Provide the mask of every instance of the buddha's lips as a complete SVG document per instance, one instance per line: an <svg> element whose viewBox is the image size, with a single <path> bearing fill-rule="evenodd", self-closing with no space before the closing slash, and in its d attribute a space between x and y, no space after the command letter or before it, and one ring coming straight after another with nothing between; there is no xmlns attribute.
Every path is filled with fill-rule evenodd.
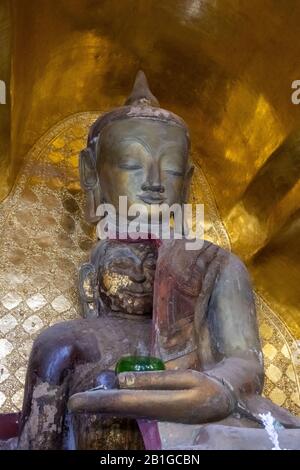
<svg viewBox="0 0 300 470"><path fill-rule="evenodd" d="M145 194L137 195L137 197L147 204L159 204L163 203L166 199L167 198L160 196L162 195L151 193L152 194L146 193Z"/></svg>
<svg viewBox="0 0 300 470"><path fill-rule="evenodd" d="M124 289L121 289L112 296L115 297L122 299L120 296L125 294L126 296L133 297L141 298L150 297L152 298L153 296L153 290L148 290L138 291L126 289L122 288ZM106 288L103 288L101 285L101 292L105 294L107 296L109 296Z"/></svg>
<svg viewBox="0 0 300 470"><path fill-rule="evenodd" d="M153 292L148 292L138 293L127 290L123 290L116 293L116 295L108 297L110 306L113 311L118 311L123 312L130 315L139 315L148 314L152 312L152 308Z"/></svg>
<svg viewBox="0 0 300 470"><path fill-rule="evenodd" d="M131 296L139 297L143 297L152 296L153 294L153 292L152 291L138 292L128 290L124 290L121 292Z"/></svg>

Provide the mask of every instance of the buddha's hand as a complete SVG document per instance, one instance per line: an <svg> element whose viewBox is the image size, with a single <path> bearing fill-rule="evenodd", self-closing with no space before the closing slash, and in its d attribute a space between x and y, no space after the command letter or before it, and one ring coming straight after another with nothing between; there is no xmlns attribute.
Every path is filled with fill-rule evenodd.
<svg viewBox="0 0 300 470"><path fill-rule="evenodd" d="M118 375L120 389L106 390L92 390L76 394L70 397L68 404L69 409L73 412L103 413L118 416L152 419L193 424L198 424L218 420L228 416L234 409L235 401L229 389L220 382L204 373L193 370L170 370L168 371L146 372L126 372Z"/></svg>

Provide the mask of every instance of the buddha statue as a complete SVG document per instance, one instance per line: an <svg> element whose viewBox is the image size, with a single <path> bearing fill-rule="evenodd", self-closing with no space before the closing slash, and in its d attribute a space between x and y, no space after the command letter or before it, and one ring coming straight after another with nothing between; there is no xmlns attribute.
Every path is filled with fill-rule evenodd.
<svg viewBox="0 0 300 470"><path fill-rule="evenodd" d="M107 449L178 448L272 448L272 443L262 425L262 415L270 412L280 427L279 434L285 448L299 448L299 419L261 396L263 386L264 370L252 288L246 268L236 256L207 241L199 249L187 250L183 238L135 240L118 238L98 241L91 253L90 261L81 267L79 288L84 318L56 324L42 332L34 343L28 366L19 442L20 449L98 448ZM97 207L104 202L118 207L120 194L127 196L128 204L143 203L149 212L152 206L186 202L193 168L189 160L189 134L186 124L176 115L160 108L156 99L150 91L144 74L139 72L131 96L123 106L101 116L91 128L86 149L80 154L80 174L87 201L87 219L92 223L98 223ZM166 370L150 372L124 372L116 375L114 371L117 360L126 355L156 356L165 362ZM143 421L143 444L135 420ZM147 433L147 425L157 426L155 433Z"/></svg>

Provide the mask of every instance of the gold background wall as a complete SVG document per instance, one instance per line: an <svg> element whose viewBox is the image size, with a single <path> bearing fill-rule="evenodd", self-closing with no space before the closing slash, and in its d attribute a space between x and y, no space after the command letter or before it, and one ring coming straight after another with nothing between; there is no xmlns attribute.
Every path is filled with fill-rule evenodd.
<svg viewBox="0 0 300 470"><path fill-rule="evenodd" d="M162 105L182 115L191 128L194 162L202 168L210 185L234 251L247 262L257 290L286 323L295 337L300 338L299 304L300 300L299 277L300 250L299 237L300 106L291 103L291 82L300 78L300 2L295 0L32 0L0 0L0 33L3 37L2 23L8 24L10 3L13 18L10 31L6 32L4 49L1 36L0 65L1 76L9 77L8 50L10 33L13 37L12 52L12 110L10 163L15 177L27 153L40 136L64 118L76 112L104 110L121 103L129 91L136 71L141 68L146 72L153 91ZM8 179L8 110L0 121L0 163L2 196L14 179Z"/></svg>
<svg viewBox="0 0 300 470"><path fill-rule="evenodd" d="M4 81L6 85L6 104L0 104L0 200L7 195L8 192L12 183L10 176L11 163L10 150L10 133L11 128L10 121L10 110L11 106L9 89L10 89L11 54L11 39L12 29L10 13L10 5L9 0L1 0L0 3L0 80Z"/></svg>
<svg viewBox="0 0 300 470"><path fill-rule="evenodd" d="M256 290L266 372L265 394L277 403L299 413L299 380L295 371L300 360L295 339L300 340L299 237L300 107L291 103L292 82L300 78L300 0L0 0L0 80L5 80L9 88L8 103L0 106L0 199L6 196L16 180L14 192L3 202L0 214L1 241L0 248L0 360L0 409L6 412L21 407L27 359L33 339L41 329L60 320L77 317L76 275L78 264L87 258L94 234L81 218L82 196L77 175L77 155L84 142L88 127L97 114L122 103L130 90L137 70L141 68L147 73L152 90L163 106L183 116L190 126L193 145L193 158L197 168L192 194L195 201L205 200L208 226L212 227L213 240L233 250L245 260L251 272ZM285 322L293 336L284 327Z"/></svg>

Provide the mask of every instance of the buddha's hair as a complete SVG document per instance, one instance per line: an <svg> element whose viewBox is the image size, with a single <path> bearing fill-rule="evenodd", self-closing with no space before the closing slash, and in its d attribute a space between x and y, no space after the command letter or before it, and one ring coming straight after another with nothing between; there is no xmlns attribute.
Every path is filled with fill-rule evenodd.
<svg viewBox="0 0 300 470"><path fill-rule="evenodd" d="M101 133L105 127L115 121L133 118L144 119L163 122L172 125L182 128L185 132L188 151L190 147L190 139L188 127L182 118L171 112L159 107L159 103L157 99L150 90L146 76L143 71L140 70L136 76L132 91L130 95L126 100L124 106L118 107L100 116L91 127L88 137L87 146L94 148L100 137Z"/></svg>
<svg viewBox="0 0 300 470"><path fill-rule="evenodd" d="M189 149L190 145L190 137L188 128L185 122L180 117L173 113L164 109L145 105L136 105L134 106L124 106L105 113L97 119L90 129L87 141L87 146L91 147L101 134L101 133L106 126L116 121L135 118L162 122L184 129Z"/></svg>

